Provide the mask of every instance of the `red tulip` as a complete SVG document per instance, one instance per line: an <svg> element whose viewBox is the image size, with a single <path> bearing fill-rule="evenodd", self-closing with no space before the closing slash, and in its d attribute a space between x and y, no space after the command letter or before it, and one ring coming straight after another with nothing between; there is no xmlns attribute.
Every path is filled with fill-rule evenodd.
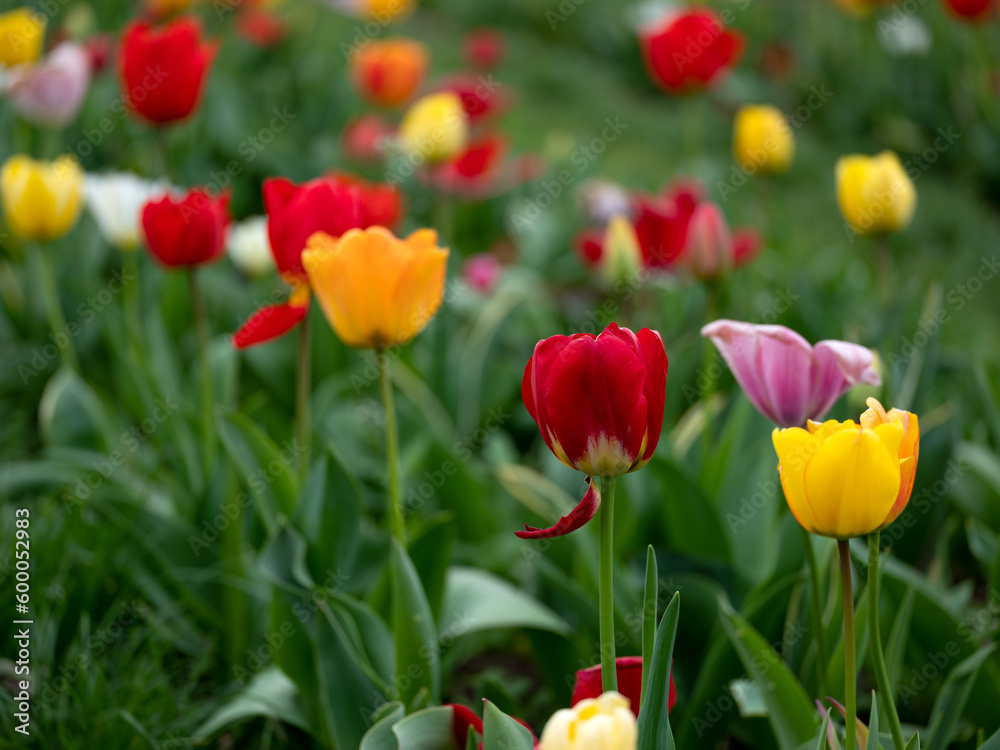
<svg viewBox="0 0 1000 750"><path fill-rule="evenodd" d="M594 268L600 263L603 253L604 230L600 228L589 228L579 231L574 238L574 247L582 263L589 268Z"/></svg>
<svg viewBox="0 0 1000 750"><path fill-rule="evenodd" d="M203 43L201 39L201 24L196 18L184 17L156 29L147 22L134 22L128 26L123 35L119 63L120 81L124 97L130 109L149 121L159 125L187 118L197 106L206 76L217 49L217 42Z"/></svg>
<svg viewBox="0 0 1000 750"><path fill-rule="evenodd" d="M438 91L451 91L458 95L469 118L473 122L494 116L506 109L509 99L505 91L489 76L483 75L457 74L444 79L437 87Z"/></svg>
<svg viewBox="0 0 1000 750"><path fill-rule="evenodd" d="M993 7L993 0L945 0L945 4L952 13L961 18L979 21L984 20Z"/></svg>
<svg viewBox="0 0 1000 750"><path fill-rule="evenodd" d="M637 210L634 224L646 267L653 268L670 266L683 252L687 238L689 222L702 198L700 186L693 182L680 181L666 187L659 196L636 196Z"/></svg>
<svg viewBox="0 0 1000 750"><path fill-rule="evenodd" d="M471 31L466 37L464 43L464 52L466 61L473 67L489 70L499 65L505 54L505 43L502 34L494 29L484 28Z"/></svg>
<svg viewBox="0 0 1000 750"><path fill-rule="evenodd" d="M381 226L392 229L400 222L403 213L402 194L395 186L380 182L371 182L343 172L333 172L330 176L336 183L346 187L356 189L360 203L359 228L367 228L373 226Z"/></svg>
<svg viewBox="0 0 1000 750"><path fill-rule="evenodd" d="M377 115L371 114L363 114L347 123L341 135L341 149L347 157L359 162L371 162L376 161L383 155L383 144L394 131L393 127L388 121Z"/></svg>
<svg viewBox="0 0 1000 750"><path fill-rule="evenodd" d="M224 192L213 198L203 188L193 188L179 200L168 194L161 199L147 202L142 209L141 221L147 245L152 255L165 266L172 267L194 266L214 261L221 256L225 248L226 230L230 220L228 212L229 194Z"/></svg>
<svg viewBox="0 0 1000 750"><path fill-rule="evenodd" d="M616 668L618 692L630 700L632 712L637 716L640 708L642 665L643 661L641 655L632 657L620 657L616 659ZM571 700L571 707L588 698L596 698L604 693L600 664L577 672ZM672 709L676 701L676 690L671 673L668 696L668 711Z"/></svg>
<svg viewBox="0 0 1000 750"><path fill-rule="evenodd" d="M235 27L240 36L252 44L260 48L268 48L277 44L284 38L286 31L285 23L279 16L266 10L252 7L238 14L235 21Z"/></svg>
<svg viewBox="0 0 1000 750"><path fill-rule="evenodd" d="M650 460L660 437L664 412L667 359L659 333L643 328L637 334L612 322L599 336L583 333L566 336L558 335L538 342L526 367L522 383L522 397L529 413L538 425L544 440L555 455L566 464L591 476L615 476L637 470ZM597 513L601 500L595 482L576 508L549 529L528 528L516 534L522 538L545 538L564 535L581 527Z"/></svg>
<svg viewBox="0 0 1000 750"><path fill-rule="evenodd" d="M754 230L744 229L731 232L723 214L715 203L706 201L698 206L689 223L688 234L681 262L693 275L703 279L714 279L752 260L762 244L759 236Z"/></svg>
<svg viewBox="0 0 1000 750"><path fill-rule="evenodd" d="M669 12L658 21L640 30L639 40L649 74L660 87L674 93L702 88L714 84L738 61L744 46L743 38L737 33L728 31L718 16L710 9L700 8L683 13Z"/></svg>

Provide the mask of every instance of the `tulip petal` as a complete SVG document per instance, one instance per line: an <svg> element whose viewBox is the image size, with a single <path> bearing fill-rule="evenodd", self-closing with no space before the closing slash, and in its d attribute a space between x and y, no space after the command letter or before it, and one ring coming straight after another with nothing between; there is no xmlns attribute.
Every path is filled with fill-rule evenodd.
<svg viewBox="0 0 1000 750"><path fill-rule="evenodd" d="M874 354L870 349L853 343L833 340L826 340L817 343L813 350L815 365L809 411L810 417L821 418L846 391L857 384L880 385L881 379L874 367Z"/></svg>
<svg viewBox="0 0 1000 750"><path fill-rule="evenodd" d="M452 708L453 713L452 724L454 738L459 748L464 748L466 745L469 727L473 728L475 732L482 736L483 732L483 722L472 710L461 704L445 704Z"/></svg>
<svg viewBox="0 0 1000 750"><path fill-rule="evenodd" d="M842 539L866 535L880 527L897 497L900 484L899 462L896 454L903 430L897 425L882 425L874 430L857 427L840 430L824 441L805 469L805 490L815 514L817 533Z"/></svg>
<svg viewBox="0 0 1000 750"><path fill-rule="evenodd" d="M526 530L514 532L520 539L540 539L551 538L566 535L580 528L596 515L601 503L600 491L596 483L588 476L589 487L581 501L570 513L562 517L551 527L544 529L524 525Z"/></svg>
<svg viewBox="0 0 1000 750"><path fill-rule="evenodd" d="M233 336L233 344L235 348L242 349L276 339L294 328L306 315L308 311L308 302L302 305L283 304L263 307L256 311Z"/></svg>
<svg viewBox="0 0 1000 750"><path fill-rule="evenodd" d="M820 448L821 440L801 428L794 427L785 429L775 429L772 434L772 441L779 459L779 470L782 487L789 508L800 525L817 534L818 530L815 512L810 504L805 485L805 471L810 460Z"/></svg>
<svg viewBox="0 0 1000 750"><path fill-rule="evenodd" d="M544 405L544 396L547 390L549 375L553 364L562 352L571 342L580 337L593 337L592 335L580 333L569 336L553 336L538 342L531 357L526 365L522 381L522 398L529 414L538 426L545 442L560 459L572 467L564 456L560 456L554 445L555 440L549 425L546 409L537 409L538 402Z"/></svg>

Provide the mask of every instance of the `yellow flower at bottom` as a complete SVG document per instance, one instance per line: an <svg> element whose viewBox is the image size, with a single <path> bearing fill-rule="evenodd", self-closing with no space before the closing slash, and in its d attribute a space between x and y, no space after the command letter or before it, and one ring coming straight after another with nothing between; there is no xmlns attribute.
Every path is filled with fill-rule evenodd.
<svg viewBox="0 0 1000 750"><path fill-rule="evenodd" d="M909 225L915 209L917 196L915 187L896 154L891 151L884 151L873 157L855 154L842 157L838 160L836 167L837 197L842 215L851 227L860 234L874 234L904 230Z"/></svg>
<svg viewBox="0 0 1000 750"><path fill-rule="evenodd" d="M45 17L26 7L22 7L0 15L0 64L10 66L35 61L41 54L46 25Z"/></svg>
<svg viewBox="0 0 1000 750"><path fill-rule="evenodd" d="M801 428L774 429L772 438L779 460L779 471L785 498L795 518L806 530L819 535L843 539L863 536L883 527L898 497L901 484L901 464L899 450L904 437L904 428L896 422L878 423L871 427L857 424L851 420L841 423L830 419L822 424L811 422L808 431Z"/></svg>
<svg viewBox="0 0 1000 750"><path fill-rule="evenodd" d="M338 239L321 232L311 235L302 257L311 287L325 315L339 337L348 345L358 348L383 348L407 342L423 330L439 309L443 297L448 250L437 247L437 233L430 229L419 229L404 240L398 239L387 229L378 226L363 230L352 229Z"/></svg>
<svg viewBox="0 0 1000 750"><path fill-rule="evenodd" d="M629 707L629 700L616 692L608 692L595 699L583 699L572 708L559 710L550 718L543 731L539 746L540 750L635 750L637 743L637 734L635 717Z"/></svg>
<svg viewBox="0 0 1000 750"><path fill-rule="evenodd" d="M24 155L15 155L7 160L0 171L0 194L7 223L14 234L27 240L49 241L64 235L76 221L81 208L84 173L72 157L64 156L52 162L36 161Z"/></svg>

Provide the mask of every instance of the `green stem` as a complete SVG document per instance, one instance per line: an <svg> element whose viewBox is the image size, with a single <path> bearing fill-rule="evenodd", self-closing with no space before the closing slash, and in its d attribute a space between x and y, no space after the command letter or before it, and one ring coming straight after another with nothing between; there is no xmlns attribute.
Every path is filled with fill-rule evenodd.
<svg viewBox="0 0 1000 750"><path fill-rule="evenodd" d="M123 250L123 302L124 306L126 331L131 341L133 352L138 359L142 359L140 354L141 340L141 314L139 296L139 283L138 250Z"/></svg>
<svg viewBox="0 0 1000 750"><path fill-rule="evenodd" d="M454 210L452 197L443 190L434 191L432 196L433 204L433 215L434 225L438 232L441 243L453 243L454 221Z"/></svg>
<svg viewBox="0 0 1000 750"><path fill-rule="evenodd" d="M72 339L67 328L67 324L61 308L56 279L47 251L49 249L38 244L33 244L34 250L40 270L41 280L41 291L51 333L50 337L60 353L64 363L76 372L80 372L79 362ZM64 341L63 345L59 343L60 339Z"/></svg>
<svg viewBox="0 0 1000 750"><path fill-rule="evenodd" d="M208 324L205 303L197 279L195 267L189 267L188 272L189 295L191 299L196 328L201 387L202 433L206 467L206 479L209 479L214 465L215 445L213 384L208 349Z"/></svg>
<svg viewBox="0 0 1000 750"><path fill-rule="evenodd" d="M837 540L840 559L844 625L845 676L846 730L846 750L857 750L856 657L855 622L851 566L848 540Z"/></svg>
<svg viewBox="0 0 1000 750"><path fill-rule="evenodd" d="M814 639L816 646L817 695L821 697L825 694L825 676L826 659L825 648L823 638L823 624L820 598L821 594L817 564L810 534L804 527L800 527L806 560L810 578L811 590L810 601L811 605L814 634Z"/></svg>
<svg viewBox="0 0 1000 750"><path fill-rule="evenodd" d="M298 470L300 490L305 485L309 466L310 430L310 419L309 408L310 402L311 368L309 326L308 312L300 324L299 330L296 377L296 439L300 453Z"/></svg>
<svg viewBox="0 0 1000 750"><path fill-rule="evenodd" d="M156 146L155 151L157 155L158 169L160 176L170 182L171 178L170 173L170 163L169 154L168 133L165 126L156 126L154 129L154 138Z"/></svg>
<svg viewBox="0 0 1000 750"><path fill-rule="evenodd" d="M879 271L878 270L880 294L882 303L887 306L891 300L892 292L892 259L888 236L887 234L882 234L876 239L877 247Z"/></svg>
<svg viewBox="0 0 1000 750"><path fill-rule="evenodd" d="M617 682L615 648L613 590L613 520L614 492L616 477L600 477L600 572L599 599L600 621L600 644L603 692L617 691Z"/></svg>
<svg viewBox="0 0 1000 750"><path fill-rule="evenodd" d="M392 534L406 545L406 532L400 496L398 469L398 431L389 370L390 362L388 354L381 347L377 352L378 365L382 397L386 416L386 455L388 467L390 512L390 526Z"/></svg>
<svg viewBox="0 0 1000 750"><path fill-rule="evenodd" d="M895 703L895 697L890 685L880 637L879 616L879 572L880 532L876 531L868 536L869 557L868 580L868 621L870 646L878 690L881 695L880 706L884 708L889 720L890 729L895 747L899 748L906 747Z"/></svg>

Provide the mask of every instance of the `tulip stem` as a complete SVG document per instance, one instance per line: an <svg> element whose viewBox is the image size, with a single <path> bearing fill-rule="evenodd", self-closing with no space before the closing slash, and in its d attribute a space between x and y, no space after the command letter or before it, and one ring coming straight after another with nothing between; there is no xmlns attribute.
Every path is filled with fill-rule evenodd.
<svg viewBox="0 0 1000 750"><path fill-rule="evenodd" d="M210 483L210 476L214 467L215 445L213 382L208 347L208 323L204 298L197 280L197 270L193 266L188 269L188 283L196 329L198 354L200 368L201 392L203 450L205 455L206 481Z"/></svg>
<svg viewBox="0 0 1000 750"><path fill-rule="evenodd" d="M141 359L140 354L141 338L141 324L142 318L140 310L139 291L139 268L138 249L123 251L123 298L126 330L136 357Z"/></svg>
<svg viewBox="0 0 1000 750"><path fill-rule="evenodd" d="M810 533L805 528L800 526L805 556L810 578L811 590L810 602L816 648L816 664L818 696L824 696L826 675L825 676L826 658L823 636L823 626L821 602L821 594L817 563Z"/></svg>
<svg viewBox="0 0 1000 750"><path fill-rule="evenodd" d="M879 268L880 293L883 304L888 305L891 300L892 278L892 259L888 236L887 234L882 234L876 239Z"/></svg>
<svg viewBox="0 0 1000 750"><path fill-rule="evenodd" d="M890 730L896 748L906 747L895 704L895 696L891 688L880 638L879 615L879 572L880 532L876 531L868 535L869 558L868 579L868 616L869 638L878 691L881 695L880 707L884 708L889 720Z"/></svg>
<svg viewBox="0 0 1000 750"><path fill-rule="evenodd" d="M308 475L310 446L310 421L309 406L310 402L311 368L309 325L308 311L300 324L298 342L296 381L296 435L297 447L300 452L298 469L300 492L304 486Z"/></svg>
<svg viewBox="0 0 1000 750"><path fill-rule="evenodd" d="M33 244L34 250L40 270L43 303L45 308L51 333L50 337L56 345L65 364L76 372L80 372L79 362L60 303L56 278L47 252L48 248L38 244ZM64 344L59 343L60 339L64 340Z"/></svg>
<svg viewBox="0 0 1000 750"><path fill-rule="evenodd" d="M857 742L856 677L856 656L855 623L851 566L850 561L849 541L840 539L838 545L840 559L844 626L845 679L846 727L846 750L856 750Z"/></svg>
<svg viewBox="0 0 1000 750"><path fill-rule="evenodd" d="M603 692L617 691L617 682L614 625L613 576L613 522L614 492L616 477L599 477L601 502L600 509L600 567L599 590L601 664Z"/></svg>
<svg viewBox="0 0 1000 750"><path fill-rule="evenodd" d="M377 351L377 357L382 397L386 416L386 455L388 467L390 514L390 533L406 545L406 529L400 499L398 468L398 430L389 371L390 361L388 354L380 347Z"/></svg>

